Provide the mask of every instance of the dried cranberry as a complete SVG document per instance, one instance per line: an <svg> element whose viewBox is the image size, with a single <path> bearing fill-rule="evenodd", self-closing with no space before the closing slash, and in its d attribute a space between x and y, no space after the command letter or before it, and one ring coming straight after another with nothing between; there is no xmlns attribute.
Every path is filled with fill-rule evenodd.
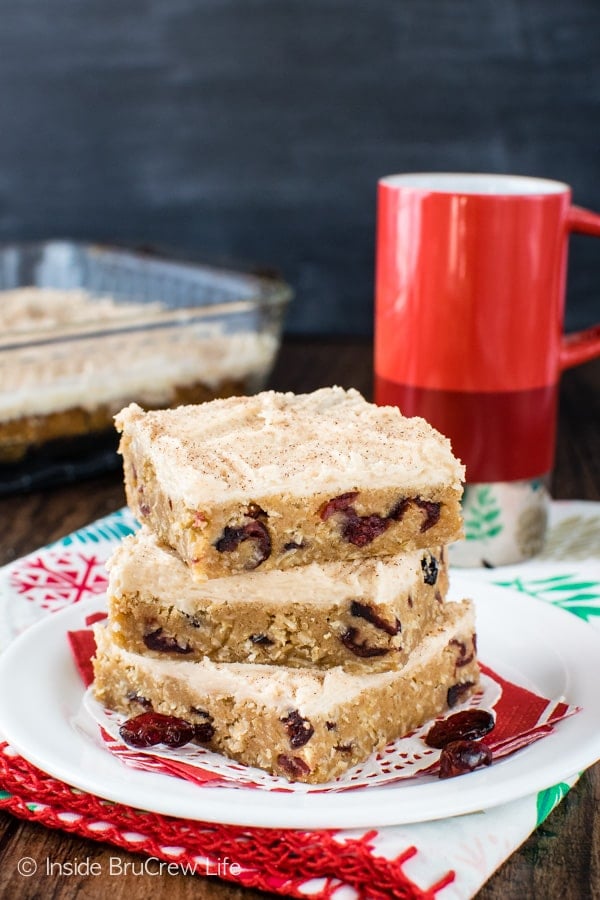
<svg viewBox="0 0 600 900"><path fill-rule="evenodd" d="M495 719L489 711L481 709L468 709L456 713L435 723L424 738L426 744L431 747L441 749L451 742L462 740L478 740L491 731L495 725Z"/></svg>
<svg viewBox="0 0 600 900"><path fill-rule="evenodd" d="M194 739L200 743L208 743L214 737L215 729L211 722L207 721L206 722L196 723L193 725L194 731Z"/></svg>
<svg viewBox="0 0 600 900"><path fill-rule="evenodd" d="M226 526L221 536L214 545L218 552L231 552L236 550L240 544L248 540L256 541L255 553L246 565L246 569L255 569L270 556L272 547L271 537L267 528L263 522L254 519L249 523L238 527Z"/></svg>
<svg viewBox="0 0 600 900"><path fill-rule="evenodd" d="M342 538L355 546L362 547L369 544L388 529L391 521L376 514L364 516L359 516L355 514L349 514L342 528Z"/></svg>
<svg viewBox="0 0 600 900"><path fill-rule="evenodd" d="M398 522L402 519L404 515L410 504L410 499L404 498L397 502L388 515L388 519Z"/></svg>
<svg viewBox="0 0 600 900"><path fill-rule="evenodd" d="M441 505L439 502L427 501L422 500L416 497L413 501L417 506L425 512L425 516L420 528L420 532L425 532L435 525L439 521L441 509Z"/></svg>
<svg viewBox="0 0 600 900"><path fill-rule="evenodd" d="M388 648L373 647L369 647L366 641L359 643L355 640L359 630L351 627L340 635L340 639L344 646L358 657L365 658L377 657L382 656L388 653Z"/></svg>
<svg viewBox="0 0 600 900"><path fill-rule="evenodd" d="M252 634L248 637L252 643L256 645L269 646L275 642L265 634L261 633L256 634Z"/></svg>
<svg viewBox="0 0 600 900"><path fill-rule="evenodd" d="M327 520L336 513L348 510L351 506L353 502L358 496L358 491L346 493L333 498L322 505L318 512L323 522Z"/></svg>
<svg viewBox="0 0 600 900"><path fill-rule="evenodd" d="M287 775L294 779L310 774L311 770L305 761L299 757L291 757L281 753L277 758L277 762L281 769L285 771Z"/></svg>
<svg viewBox="0 0 600 900"><path fill-rule="evenodd" d="M195 730L191 723L183 719L173 716L168 716L153 712L147 712L128 720L119 727L119 734L126 744L138 748L146 748L162 743L171 748L181 747L193 739Z"/></svg>
<svg viewBox="0 0 600 900"><path fill-rule="evenodd" d="M236 550L244 538L245 530L243 526L238 527L226 526L223 531L221 536L216 543L215 546L218 552L231 552Z"/></svg>
<svg viewBox="0 0 600 900"><path fill-rule="evenodd" d="M466 666L473 661L475 655L474 650L469 654L467 656L467 648L464 642L460 641L457 639L450 639L449 645L458 647L459 653L455 664L458 668Z"/></svg>
<svg viewBox="0 0 600 900"><path fill-rule="evenodd" d="M140 695L133 691L127 693L126 698L129 702L138 704L144 708L148 710L152 709L152 704L150 700Z"/></svg>
<svg viewBox="0 0 600 900"><path fill-rule="evenodd" d="M268 530L262 522L256 520L245 527L245 535L241 540L252 540L256 542L255 554L252 560L248 563L247 568L252 569L257 567L271 555L272 544L270 535Z"/></svg>
<svg viewBox="0 0 600 900"><path fill-rule="evenodd" d="M426 513L420 528L422 533L436 524L440 516L441 504L416 498L404 498L398 501L386 517L375 514L359 516L354 509L353 502L358 496L358 492L349 492L331 499L321 506L319 513L322 520L326 521L336 513L343 513L346 520L342 529L342 535L345 540L359 547L363 547L385 532L392 522L399 522L403 517L411 502L415 504Z"/></svg>
<svg viewBox="0 0 600 900"><path fill-rule="evenodd" d="M439 777L443 779L454 777L470 772L481 766L489 766L492 762L492 752L488 746L478 741L468 740L459 740L447 744L442 751L440 759Z"/></svg>
<svg viewBox="0 0 600 900"><path fill-rule="evenodd" d="M150 515L151 510L150 506L146 503L143 502L139 504L139 511L142 516L146 517Z"/></svg>
<svg viewBox="0 0 600 900"><path fill-rule="evenodd" d="M431 586L435 585L438 577L438 564L436 559L432 554L428 557L423 557L421 561L421 566L424 576L424 582Z"/></svg>
<svg viewBox="0 0 600 900"><path fill-rule="evenodd" d="M336 513L343 513L345 521L342 527L342 537L348 542L359 547L363 547L369 544L388 529L393 521L400 521L411 500L404 498L395 505L387 516L382 516L375 513L363 516L358 515L354 508L353 503L359 492L349 492L332 499L323 505L319 512L324 522Z"/></svg>
<svg viewBox="0 0 600 900"><path fill-rule="evenodd" d="M176 638L172 636L163 633L163 629L159 627L158 629L145 635L143 639L147 648L154 651L182 654L184 655L193 652L193 648L186 643L183 647L178 643Z"/></svg>
<svg viewBox="0 0 600 900"><path fill-rule="evenodd" d="M288 735L291 748L297 749L305 745L310 739L314 733L314 728L308 719L302 717L298 710L292 710L286 717L279 720L285 725Z"/></svg>
<svg viewBox="0 0 600 900"><path fill-rule="evenodd" d="M194 739L200 743L208 743L214 735L215 731L213 724L213 718L206 710L191 706L190 711L194 714L203 717L206 721L198 723L193 723L194 733Z"/></svg>
<svg viewBox="0 0 600 900"><path fill-rule="evenodd" d="M393 625L386 621L375 612L372 606L355 601L352 601L350 609L351 615L362 618L372 624L377 628L384 631L390 636L394 636L401 632L401 622L397 617Z"/></svg>
<svg viewBox="0 0 600 900"><path fill-rule="evenodd" d="M454 707L462 698L466 694L467 694L474 685L473 681L467 681L455 684L450 687L447 692L447 704L449 708Z"/></svg>

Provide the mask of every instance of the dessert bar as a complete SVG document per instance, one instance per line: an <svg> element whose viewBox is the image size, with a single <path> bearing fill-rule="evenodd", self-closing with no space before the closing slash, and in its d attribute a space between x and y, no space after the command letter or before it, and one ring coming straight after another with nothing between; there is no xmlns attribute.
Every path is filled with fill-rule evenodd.
<svg viewBox="0 0 600 900"><path fill-rule="evenodd" d="M479 680L476 657L473 609L470 601L444 604L440 622L411 654L409 662L399 670L373 674L351 675L339 667L328 669L306 669L235 663L215 663L207 659L195 662L153 658L125 650L112 641L105 625L96 625L95 696L102 705L133 717L148 711L180 718L192 724L198 741L244 764L256 766L295 781L315 783L329 781L392 741L468 697Z"/></svg>
<svg viewBox="0 0 600 900"><path fill-rule="evenodd" d="M124 540L109 561L108 599L112 638L126 649L163 658L199 659L206 655L215 661L278 664L290 666L343 666L348 670L378 671L403 666L412 650L437 620L449 584L445 548L411 551L396 557L310 564L288 570L257 571L198 583L192 578L188 568L173 550L160 544L146 527Z"/></svg>
<svg viewBox="0 0 600 900"><path fill-rule="evenodd" d="M404 418L397 408L371 405L355 390L328 388L304 395L264 392L252 397L237 397L174 409L146 412L133 403L115 417L121 440L128 503L140 520L148 524L161 540L176 549L198 580L223 577L254 570L285 569L315 561L359 559L445 544L462 537L460 505L464 468L451 453L450 442L420 418Z"/></svg>

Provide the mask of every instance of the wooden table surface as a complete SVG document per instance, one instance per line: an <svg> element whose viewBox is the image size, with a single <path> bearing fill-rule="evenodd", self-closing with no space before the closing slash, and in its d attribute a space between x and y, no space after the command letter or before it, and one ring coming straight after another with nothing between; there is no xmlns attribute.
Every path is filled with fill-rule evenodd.
<svg viewBox="0 0 600 900"><path fill-rule="evenodd" d="M110 857L139 862L139 858L111 847L54 831L0 813L0 898L105 898L139 900L167 895L171 898L211 898L215 900L257 900L270 895L231 886L213 876L204 879L189 875L108 875ZM600 897L600 763L587 772L548 819L493 876L477 896L482 900L576 900ZM114 473L78 484L0 500L0 565L10 561L125 505L120 475ZM563 377L556 467L553 478L553 494L556 498L600 500L600 360L567 372ZM286 341L270 384L278 390L305 391L335 383L371 394L371 350L368 342L353 340L327 341ZM102 876L67 876L38 874L29 879L18 874L17 861L25 856L34 858L41 870L46 863L89 859L102 865Z"/></svg>

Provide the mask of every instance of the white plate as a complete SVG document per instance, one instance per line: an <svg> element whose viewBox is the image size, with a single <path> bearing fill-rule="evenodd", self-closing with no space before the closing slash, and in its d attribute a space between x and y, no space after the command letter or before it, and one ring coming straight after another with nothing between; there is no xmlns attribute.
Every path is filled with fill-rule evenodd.
<svg viewBox="0 0 600 900"><path fill-rule="evenodd" d="M73 724L79 714L84 690L73 664L65 635L67 630L85 627L85 617L103 606L98 598L52 615L22 634L0 658L0 731L22 755L44 771L72 785L107 799L165 814L197 820L258 827L329 828L370 827L430 820L477 811L544 789L588 767L600 757L600 634L572 615L520 593L490 585L469 576L453 573L450 597L473 596L476 600L480 658L500 674L551 699L563 696L568 703L583 707L583 711L560 723L554 733L488 768L445 781L429 776L390 786L337 794L307 795L258 792L252 789L198 787L168 776L129 769Z"/></svg>

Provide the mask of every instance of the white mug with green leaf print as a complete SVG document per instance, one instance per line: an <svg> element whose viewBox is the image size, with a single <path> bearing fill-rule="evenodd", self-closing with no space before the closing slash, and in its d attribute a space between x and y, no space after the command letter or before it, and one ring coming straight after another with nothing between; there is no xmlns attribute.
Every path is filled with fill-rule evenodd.
<svg viewBox="0 0 600 900"><path fill-rule="evenodd" d="M543 546L547 525L550 497L544 479L537 478L529 480L473 484L466 484L462 502L464 522L465 539L450 546L450 562L458 567L492 567L520 562L538 554Z"/></svg>

